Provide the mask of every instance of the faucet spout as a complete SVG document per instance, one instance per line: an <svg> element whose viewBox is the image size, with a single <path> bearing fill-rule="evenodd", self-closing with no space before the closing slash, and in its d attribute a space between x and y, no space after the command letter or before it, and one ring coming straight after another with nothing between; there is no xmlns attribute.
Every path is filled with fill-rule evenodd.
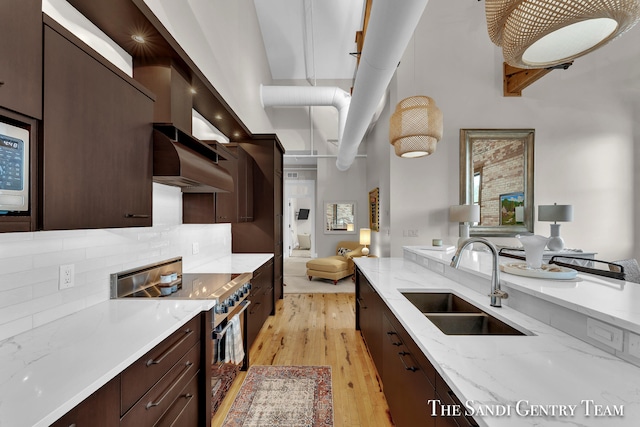
<svg viewBox="0 0 640 427"><path fill-rule="evenodd" d="M463 241L459 246L453 257L450 265L454 268L458 268L460 261L462 251L469 245L475 243L481 243L488 247L492 254L493 260L492 267L492 271L490 301L490 305L494 307L501 307L501 299L508 299L508 293L500 289L499 260L498 251L494 244L484 238L476 237L472 237Z"/></svg>

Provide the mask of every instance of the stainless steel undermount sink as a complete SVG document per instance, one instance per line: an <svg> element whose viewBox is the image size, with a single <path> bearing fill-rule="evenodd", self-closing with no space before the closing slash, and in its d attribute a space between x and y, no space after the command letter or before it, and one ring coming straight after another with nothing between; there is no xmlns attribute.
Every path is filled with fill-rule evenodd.
<svg viewBox="0 0 640 427"><path fill-rule="evenodd" d="M464 299L452 293L442 292L400 292L415 306L436 326L445 334L450 335L518 335L522 336L527 334L513 327L480 309Z"/></svg>

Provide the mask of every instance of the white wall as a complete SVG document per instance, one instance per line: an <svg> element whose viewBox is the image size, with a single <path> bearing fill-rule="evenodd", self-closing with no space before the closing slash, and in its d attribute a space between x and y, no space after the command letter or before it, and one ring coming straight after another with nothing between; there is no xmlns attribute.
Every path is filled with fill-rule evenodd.
<svg viewBox="0 0 640 427"><path fill-rule="evenodd" d="M362 145L367 148L366 169L366 183L367 193L377 187L379 191L379 232L372 231L371 236L370 254L380 257L389 257L391 244L391 212L390 171L390 160L393 155L393 150L388 141L389 129L389 117L391 113L389 109L393 108L387 96L387 102L380 116L385 119L379 120L367 136L365 141ZM367 210L366 218L368 222L369 214Z"/></svg>
<svg viewBox="0 0 640 427"><path fill-rule="evenodd" d="M391 158L391 206L392 256L400 256L402 245L426 243L437 237L453 243L457 236L457 226L447 222L448 206L458 203L459 128L535 128L535 204L574 204L574 221L562 224L561 233L568 247L598 252L598 259L613 260L631 257L640 258L635 225L639 195L637 183L638 97L640 90L640 27L635 28L618 40L576 61L569 70L552 72L525 90L522 97L502 97L502 59L500 50L489 41L486 31L483 3L431 1L398 68L396 84L391 86L391 104L410 95L424 94L433 97L444 115L444 135L434 156L418 159ZM549 224L536 222L536 234L549 235ZM418 229L419 238L404 237L403 230ZM389 120L388 111L380 120Z"/></svg>
<svg viewBox="0 0 640 427"><path fill-rule="evenodd" d="M369 227L367 211L368 193L366 182L366 158L356 158L352 166L346 171L340 171L335 167L336 158L319 158L317 166L317 187L316 210L319 214L316 218L316 249L318 258L334 255L337 243L344 240L355 241L359 239L358 229ZM354 233L326 234L324 228L324 203L333 201L356 201L356 220Z"/></svg>
<svg viewBox="0 0 640 427"><path fill-rule="evenodd" d="M227 255L231 253L231 229L229 224L199 225L182 225L182 199L180 189L157 184L153 186L153 227L116 229L81 230L19 233L0 233L0 340L49 322L82 309L110 299L110 274L183 255L183 270L187 270ZM74 288L58 290L59 265L73 264L75 269ZM199 243L200 253L192 256L192 245L195 241Z"/></svg>

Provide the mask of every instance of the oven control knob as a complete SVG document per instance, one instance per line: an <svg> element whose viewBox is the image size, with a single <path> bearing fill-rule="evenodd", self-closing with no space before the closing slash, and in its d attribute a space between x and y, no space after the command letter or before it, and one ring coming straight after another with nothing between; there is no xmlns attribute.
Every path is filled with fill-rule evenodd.
<svg viewBox="0 0 640 427"><path fill-rule="evenodd" d="M229 312L228 311L228 309L225 303L223 302L216 305L215 309L215 313L217 314L221 314Z"/></svg>
<svg viewBox="0 0 640 427"><path fill-rule="evenodd" d="M243 286L245 286L247 290L251 290L252 289L252 285L249 281L249 283L247 283Z"/></svg>
<svg viewBox="0 0 640 427"><path fill-rule="evenodd" d="M235 300L237 301L241 300L239 299L244 296L244 294L242 290L240 288L239 290L235 292L234 297Z"/></svg>
<svg viewBox="0 0 640 427"><path fill-rule="evenodd" d="M227 306L231 308L232 307L235 305L235 302L233 298L231 297L229 297L226 302L227 302Z"/></svg>

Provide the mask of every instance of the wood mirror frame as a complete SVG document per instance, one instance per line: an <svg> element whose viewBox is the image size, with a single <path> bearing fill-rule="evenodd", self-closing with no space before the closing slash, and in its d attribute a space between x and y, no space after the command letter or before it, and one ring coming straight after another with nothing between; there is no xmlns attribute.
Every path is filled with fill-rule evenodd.
<svg viewBox="0 0 640 427"><path fill-rule="evenodd" d="M356 234L356 201L331 201L329 202L325 202L324 217L324 234ZM351 223L352 227L347 226Z"/></svg>
<svg viewBox="0 0 640 427"><path fill-rule="evenodd" d="M503 237L512 237L518 234L533 233L534 215L534 129L460 129L460 204L480 204L480 223L470 225L470 236ZM492 179L497 168L501 171L499 178ZM494 188L487 188L487 182L492 183ZM502 173L510 168L511 174ZM500 146L499 152L495 146ZM483 154L477 154L480 149Z"/></svg>

